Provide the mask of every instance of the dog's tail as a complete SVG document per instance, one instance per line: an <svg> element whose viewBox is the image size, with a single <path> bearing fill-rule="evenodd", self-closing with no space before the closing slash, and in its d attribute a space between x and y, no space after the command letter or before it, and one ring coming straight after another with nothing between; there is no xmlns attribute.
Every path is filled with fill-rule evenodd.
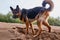
<svg viewBox="0 0 60 40"><path fill-rule="evenodd" d="M50 7L48 8L46 8L48 12L49 11L53 11L52 10L54 7L54 3L51 1L43 1L42 6L45 7L46 7L46 4L49 4Z"/></svg>

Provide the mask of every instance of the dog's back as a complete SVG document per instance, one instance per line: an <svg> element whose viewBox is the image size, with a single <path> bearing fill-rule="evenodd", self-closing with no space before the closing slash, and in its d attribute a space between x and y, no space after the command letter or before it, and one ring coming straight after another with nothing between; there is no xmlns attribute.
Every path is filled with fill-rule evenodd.
<svg viewBox="0 0 60 40"><path fill-rule="evenodd" d="M43 13L46 9L43 7L34 7L36 8L28 9L22 9L22 13L24 16L25 18L25 14L29 19L34 19L40 11L40 14L44 14Z"/></svg>

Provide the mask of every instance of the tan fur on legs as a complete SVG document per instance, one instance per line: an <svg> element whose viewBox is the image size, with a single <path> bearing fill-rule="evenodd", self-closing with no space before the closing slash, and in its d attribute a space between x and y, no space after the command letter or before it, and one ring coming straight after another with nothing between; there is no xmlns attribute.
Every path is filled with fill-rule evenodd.
<svg viewBox="0 0 60 40"><path fill-rule="evenodd" d="M35 33L34 29L32 25L32 23L30 23L30 26L32 30L32 34L34 35Z"/></svg>
<svg viewBox="0 0 60 40"><path fill-rule="evenodd" d="M44 21L43 20L43 24L48 28L49 32L51 32L51 28L48 22Z"/></svg>
<svg viewBox="0 0 60 40"><path fill-rule="evenodd" d="M29 23L27 17L26 20L26 34L28 34Z"/></svg>
<svg viewBox="0 0 60 40"><path fill-rule="evenodd" d="M37 25L39 29L39 30L35 36L33 37L39 36L42 30L41 26L42 28L42 20L37 20Z"/></svg>
<svg viewBox="0 0 60 40"><path fill-rule="evenodd" d="M29 23L26 22L26 34L28 34Z"/></svg>
<svg viewBox="0 0 60 40"><path fill-rule="evenodd" d="M48 28L49 32L51 32L51 28L48 22L49 14L49 13L50 12L46 11L44 19L46 20L43 20L43 24Z"/></svg>

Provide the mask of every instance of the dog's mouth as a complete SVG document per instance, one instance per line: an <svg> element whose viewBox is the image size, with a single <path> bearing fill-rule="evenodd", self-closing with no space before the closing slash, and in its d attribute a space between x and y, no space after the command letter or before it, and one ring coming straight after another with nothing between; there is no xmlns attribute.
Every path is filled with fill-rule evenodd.
<svg viewBox="0 0 60 40"><path fill-rule="evenodd" d="M13 16L11 17L15 19L19 17L15 15L13 15Z"/></svg>

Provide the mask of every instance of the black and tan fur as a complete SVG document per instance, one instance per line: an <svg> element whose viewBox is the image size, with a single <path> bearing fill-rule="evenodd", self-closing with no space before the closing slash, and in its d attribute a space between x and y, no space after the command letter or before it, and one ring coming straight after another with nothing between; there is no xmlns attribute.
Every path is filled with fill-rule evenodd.
<svg viewBox="0 0 60 40"><path fill-rule="evenodd" d="M22 20L26 24L26 33L28 33L28 28L29 28L29 25L31 27L33 35L34 34L34 28L33 28L32 23L33 21L37 20L37 25L39 29L38 33L35 36L39 35L41 32L42 31L42 28L41 27L42 27L42 24L45 25L48 29L49 32L51 32L51 28L48 22L49 12L53 9L53 2L52 1L45 1L42 3L43 7L39 8L44 10L39 10L39 12L35 15L35 17L33 17L34 15L31 15L32 17L31 17L27 15L27 12L31 11L31 10L28 11L25 9L21 10L18 5L17 5L16 9L13 9L12 7L10 7L12 11L13 14L13 18L20 18L20 20ZM50 9L47 9L45 8L46 4L49 4L50 5ZM22 14L22 11L24 11L24 13ZM33 7L32 11L34 9L35 10ZM46 4L43 3L45 2ZM38 8L38 7L35 7ZM43 11L41 12L41 11ZM30 18L29 17L30 17ZM33 17L33 18L32 18Z"/></svg>

